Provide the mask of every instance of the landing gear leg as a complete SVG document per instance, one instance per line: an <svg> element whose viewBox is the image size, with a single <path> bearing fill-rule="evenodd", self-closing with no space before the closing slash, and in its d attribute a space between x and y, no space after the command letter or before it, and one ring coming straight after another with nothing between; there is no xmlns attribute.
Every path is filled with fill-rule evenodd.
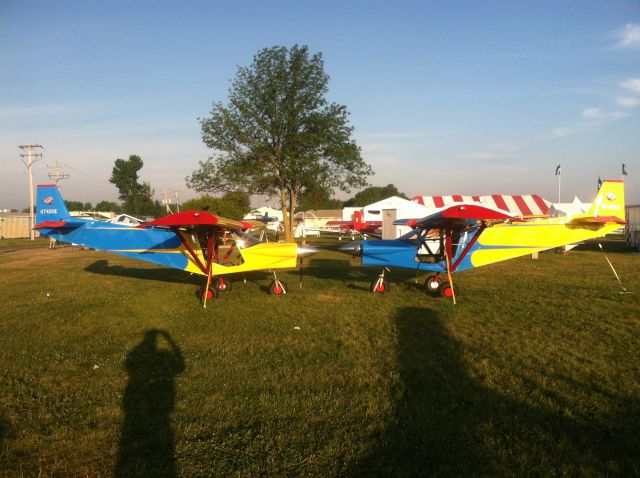
<svg viewBox="0 0 640 478"><path fill-rule="evenodd" d="M370 286L370 290L375 293L379 293L382 294L390 290L390 284L385 278L385 272L390 272L390 268L384 267L381 273L376 280L372 282Z"/></svg>
<svg viewBox="0 0 640 478"><path fill-rule="evenodd" d="M274 280L271 284L269 288L269 290L270 294L278 296L287 294L287 289L286 284L278 279L275 270L273 272L274 276Z"/></svg>

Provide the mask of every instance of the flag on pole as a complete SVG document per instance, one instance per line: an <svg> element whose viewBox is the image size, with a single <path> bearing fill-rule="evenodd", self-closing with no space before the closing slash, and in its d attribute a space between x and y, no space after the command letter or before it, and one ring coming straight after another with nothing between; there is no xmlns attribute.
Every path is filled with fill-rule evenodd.
<svg viewBox="0 0 640 478"><path fill-rule="evenodd" d="M623 162L622 167L622 175L625 176L627 175L627 171L626 166Z"/></svg>
<svg viewBox="0 0 640 478"><path fill-rule="evenodd" d="M599 192L599 188L600 189L602 185L602 181L600 177L598 177L598 179L597 188Z"/></svg>
<svg viewBox="0 0 640 478"><path fill-rule="evenodd" d="M555 174L556 175L560 175L561 173L561 166L560 164L556 167Z"/></svg>

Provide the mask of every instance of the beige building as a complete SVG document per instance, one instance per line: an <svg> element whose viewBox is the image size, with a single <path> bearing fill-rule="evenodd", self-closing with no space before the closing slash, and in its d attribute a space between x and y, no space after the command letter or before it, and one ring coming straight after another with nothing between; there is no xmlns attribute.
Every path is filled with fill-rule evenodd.
<svg viewBox="0 0 640 478"><path fill-rule="evenodd" d="M30 218L28 213L19 213L9 212L7 213L0 213L0 239L30 238L29 227L29 222ZM40 235L36 230L35 237L39 237Z"/></svg>

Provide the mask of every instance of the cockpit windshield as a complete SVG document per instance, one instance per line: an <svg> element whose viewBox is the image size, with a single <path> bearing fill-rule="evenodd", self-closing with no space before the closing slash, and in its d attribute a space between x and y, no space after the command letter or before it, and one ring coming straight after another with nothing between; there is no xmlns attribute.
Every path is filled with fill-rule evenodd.
<svg viewBox="0 0 640 478"><path fill-rule="evenodd" d="M230 234L239 249L245 249L260 243L261 241L257 238L245 232L241 231L232 231Z"/></svg>

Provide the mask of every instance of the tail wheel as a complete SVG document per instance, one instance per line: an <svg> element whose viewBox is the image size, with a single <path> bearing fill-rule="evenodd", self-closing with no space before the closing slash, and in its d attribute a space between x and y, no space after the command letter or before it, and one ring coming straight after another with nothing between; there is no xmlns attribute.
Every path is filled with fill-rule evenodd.
<svg viewBox="0 0 640 478"><path fill-rule="evenodd" d="M231 282L228 280L219 277L215 284L216 289L220 292L229 292L231 289Z"/></svg>
<svg viewBox="0 0 640 478"><path fill-rule="evenodd" d="M439 292L440 296L443 297L448 298L452 298L455 292L456 296L458 293L457 287L452 286L448 281L444 281L441 285Z"/></svg>
<svg viewBox="0 0 640 478"><path fill-rule="evenodd" d="M389 291L390 290L390 286L389 282L385 279L379 280L381 279L377 279L371 283L370 286L370 290L375 293L377 293L384 294L384 293Z"/></svg>
<svg viewBox="0 0 640 478"><path fill-rule="evenodd" d="M425 281L425 287L428 293L432 295L437 296L440 292L440 288L442 283L438 276L434 275L429 275Z"/></svg>
<svg viewBox="0 0 640 478"><path fill-rule="evenodd" d="M209 300L214 299L219 297L219 293L216 287L210 286L208 288L204 286L202 286L199 292L200 299L204 299Z"/></svg>
<svg viewBox="0 0 640 478"><path fill-rule="evenodd" d="M284 282L280 281L275 281L270 285L269 290L270 294L277 296L280 296L286 294L286 285Z"/></svg>

